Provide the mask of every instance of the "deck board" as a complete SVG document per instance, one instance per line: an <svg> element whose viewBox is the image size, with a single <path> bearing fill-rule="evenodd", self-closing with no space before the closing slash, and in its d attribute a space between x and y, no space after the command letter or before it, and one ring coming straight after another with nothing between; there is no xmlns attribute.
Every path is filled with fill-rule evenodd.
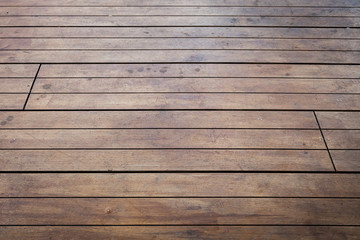
<svg viewBox="0 0 360 240"><path fill-rule="evenodd" d="M119 0L0 0L0 239L246 239L358 239L360 232L360 158L360 2L355 0Z"/></svg>

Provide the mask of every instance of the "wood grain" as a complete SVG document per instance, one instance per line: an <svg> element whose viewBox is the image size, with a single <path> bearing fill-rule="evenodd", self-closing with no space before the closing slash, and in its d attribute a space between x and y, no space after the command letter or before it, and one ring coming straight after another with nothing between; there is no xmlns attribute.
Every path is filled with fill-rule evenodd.
<svg viewBox="0 0 360 240"><path fill-rule="evenodd" d="M283 198L191 198L127 198L116 199L112 198L74 198L70 199L48 198L14 198L12 199L0 199L0 208L2 212L1 225L107 225L147 225L151 224L160 225L200 225L204 224L217 225L227 224L296 225L304 224L309 225L359 225L360 199L327 199L305 198L289 199Z"/></svg>
<svg viewBox="0 0 360 240"><path fill-rule="evenodd" d="M228 77L278 77L315 78L360 78L360 67L355 65L311 65L307 64L303 65L293 64L43 64L38 77L97 77L101 78L110 77L143 77L147 78L154 77Z"/></svg>
<svg viewBox="0 0 360 240"><path fill-rule="evenodd" d="M333 167L327 151L325 150L166 150L161 150L0 150L0 163L3 171L113 171L334 171Z"/></svg>
<svg viewBox="0 0 360 240"><path fill-rule="evenodd" d="M0 93L28 93L32 84L33 80L33 78L0 78Z"/></svg>
<svg viewBox="0 0 360 240"><path fill-rule="evenodd" d="M176 27L191 26L223 26L250 27L254 26L269 27L276 27L280 26L285 27L360 27L360 18L356 17L314 17L310 16L304 17L285 17L263 16L249 17L211 16L18 16L14 17L8 16L2 16L0 25L1 27L8 26L16 27L49 26L53 27L64 26L75 26L73 27L85 26L89 27L94 26L120 26L133 27L137 26L141 27L148 26L152 27L157 26L172 26Z"/></svg>
<svg viewBox="0 0 360 240"><path fill-rule="evenodd" d="M15 27L0 27L0 38L7 38L70 38L68 37L86 38L90 37L99 39L104 38L139 38L144 37L148 39L155 38L200 38L207 38L211 37L218 38L269 38L273 39L280 38L288 38L292 39L296 38L305 39L360 39L360 29L354 28L345 29L341 28L295 28L273 27L195 27L188 26L184 27L120 27L57 27L33 27L29 28Z"/></svg>
<svg viewBox="0 0 360 240"><path fill-rule="evenodd" d="M0 64L0 76L3 78L25 78L30 77L34 78L37 70L38 69L38 65L34 64Z"/></svg>
<svg viewBox="0 0 360 240"><path fill-rule="evenodd" d="M37 111L26 112L0 112L0 121L5 121L8 117L12 120L0 128L283 128L319 129L312 112L301 112L269 111L265 112L261 111L222 111L220 115L218 111L203 111L199 112L189 111L90 111L57 111L43 112Z"/></svg>
<svg viewBox="0 0 360 240"><path fill-rule="evenodd" d="M56 1L38 0L14 0L10 2L7 0L0 0L0 6L265 6L269 7L278 6L308 6L306 7L315 6L344 7L360 7L360 4L355 0L345 0L341 1L333 0L320 0L315 2L311 0L259 0L211 0L153 0L145 1L123 0L104 0L100 2L93 0L82 0L78 1L70 0L64 0L60 2Z"/></svg>
<svg viewBox="0 0 360 240"><path fill-rule="evenodd" d="M22 110L24 106L27 96L27 94L0 94L0 109L3 110ZM5 121L1 121L0 125L4 126L5 125L8 123L4 120Z"/></svg>
<svg viewBox="0 0 360 240"><path fill-rule="evenodd" d="M357 240L360 233L359 227L335 226L254 226L105 226L101 227L89 226L34 226L30 227L10 226L0 227L4 240L16 239L20 240L35 239L43 240L51 238L70 239L74 239L85 238L90 240L105 239L151 239L155 238L160 240L169 239L179 240L182 239L207 239L211 240L220 239L226 236L227 239L237 239L250 240L254 239L281 240L287 240L290 235L296 239L327 240L329 239L336 240L341 240L346 239L353 240Z"/></svg>
<svg viewBox="0 0 360 240"><path fill-rule="evenodd" d="M317 117L319 121L320 125L322 129L360 129L360 112L316 112Z"/></svg>
<svg viewBox="0 0 360 240"><path fill-rule="evenodd" d="M38 78L31 93L107 93L162 92L192 92L196 93L207 92L226 92L277 93L360 93L360 79L310 79L288 78Z"/></svg>
<svg viewBox="0 0 360 240"><path fill-rule="evenodd" d="M213 93L209 94L203 93L166 93L150 94L31 94L26 108L35 110L46 109L58 110L71 109L75 110L80 109L92 110L101 109L110 110L108 109L118 110L127 109L132 110L137 109L146 110L155 109L153 110L180 109L217 109L226 110L230 109L239 110L318 110L360 110L360 95L330 94L259 94Z"/></svg>
<svg viewBox="0 0 360 240"><path fill-rule="evenodd" d="M360 170L360 150L331 150L330 152L335 165L337 170L340 171L359 172Z"/></svg>
<svg viewBox="0 0 360 240"><path fill-rule="evenodd" d="M85 129L81 130L64 130L0 130L0 145L2 149L15 149L22 148L26 149L37 148L121 148L280 148L303 149L324 149L324 144L319 130L250 130L228 129L154 129L90 130Z"/></svg>
<svg viewBox="0 0 360 240"><path fill-rule="evenodd" d="M153 173L116 173L110 174L106 173L90 174L47 174L0 174L0 197L215 197L338 197L360 197L360 176L356 174L309 174L265 173Z"/></svg>
<svg viewBox="0 0 360 240"><path fill-rule="evenodd" d="M331 149L359 149L360 145L360 130L325 130L323 131L328 147Z"/></svg>
<svg viewBox="0 0 360 240"><path fill-rule="evenodd" d="M145 50L143 49L152 50L156 49L163 50L171 49L198 50L221 49L242 50L297 50L323 51L327 50L332 51L338 50L343 51L357 51L360 47L360 40L320 39L269 39L247 38L99 38L101 39L93 38L32 38L11 38L0 41L0 48L3 50L62 50L69 49L77 50L81 49L86 50Z"/></svg>

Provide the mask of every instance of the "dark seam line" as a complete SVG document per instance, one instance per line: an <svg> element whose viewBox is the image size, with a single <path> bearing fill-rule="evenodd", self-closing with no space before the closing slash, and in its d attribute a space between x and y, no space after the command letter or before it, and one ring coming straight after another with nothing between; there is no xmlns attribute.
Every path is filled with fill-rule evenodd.
<svg viewBox="0 0 360 240"><path fill-rule="evenodd" d="M106 196L101 196L99 197L95 196L77 197L69 196L65 196L63 197L0 197L0 199L342 199L346 200L349 199L353 199L360 200L360 198L358 197L299 197L265 196L220 196L222 197L216 196L161 196L157 197L135 196L122 197Z"/></svg>
<svg viewBox="0 0 360 240"><path fill-rule="evenodd" d="M218 112L227 111L277 111L298 112L318 111L321 112L359 112L360 110L360 109L355 110L333 109L278 109L160 109L162 110L156 109L94 109L96 108L88 109L77 109L73 108L75 109L26 109L26 111L41 112L55 112L76 111L116 111L121 112L134 111L189 111L187 112L194 111L220 111ZM5 112L17 112L21 110L22 109L0 109L0 111Z"/></svg>
<svg viewBox="0 0 360 240"><path fill-rule="evenodd" d="M329 174L330 175L356 175L360 174L359 171L350 172L352 171L340 171L336 172L328 170L320 171L289 171L283 170L285 171L273 170L275 171L267 170L219 170L221 171L215 170L177 170L161 171L157 170L153 171L149 170L139 171L115 171L117 170L112 171L106 170L108 171L86 171L88 170L80 171L73 171L68 171L0 171L1 174L45 174L130 174L128 173L135 174L152 174L156 173L163 174L220 174L281 174L291 174L295 175L306 174L313 174L317 175L321 174L325 175Z"/></svg>
<svg viewBox="0 0 360 240"><path fill-rule="evenodd" d="M117 225L111 224L106 224L102 225L96 224L81 224L75 225L77 224L69 225L59 224L53 225L49 224L29 225L15 225L12 224L8 225L0 225L0 227L177 227L175 226L184 227L210 227L214 226L219 227L258 227L256 226L263 227L273 227L282 226L287 227L285 226L292 227L345 227L343 228L350 227L360 227L360 225L339 225L333 224L335 225L305 224L220 224L216 225L212 224L141 224L143 225L135 224L130 225L128 224Z"/></svg>
<svg viewBox="0 0 360 240"><path fill-rule="evenodd" d="M319 128L321 134L325 145L328 152L329 157L333 166L335 172L337 172L333 159L327 144L325 137L321 128L321 126L318 119L316 114L314 110L313 113Z"/></svg>
<svg viewBox="0 0 360 240"><path fill-rule="evenodd" d="M158 25L160 26L154 25L128 25L124 26L110 25L50 25L46 26L28 25L14 25L10 26L0 25L0 28L90 28L94 27L99 28L176 28L195 27L202 28L206 27L233 28L243 28L247 27L256 28L306 28L310 29L312 28L327 29L331 28L338 29L360 29L360 27L348 26L308 26L304 25L300 26L293 26L289 25L279 26L276 25L272 26L262 25L258 26L254 25L235 25L237 26L231 25L194 25L190 26L188 25Z"/></svg>
<svg viewBox="0 0 360 240"><path fill-rule="evenodd" d="M25 102L23 108L24 111L25 109L30 96L36 80L40 70L41 66L41 65L40 63L38 69L36 73L33 81L28 94Z"/></svg>

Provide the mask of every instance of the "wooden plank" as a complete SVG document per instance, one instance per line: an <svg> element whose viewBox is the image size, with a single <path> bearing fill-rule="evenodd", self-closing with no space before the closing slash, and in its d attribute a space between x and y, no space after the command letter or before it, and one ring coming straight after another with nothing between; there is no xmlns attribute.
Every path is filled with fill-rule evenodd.
<svg viewBox="0 0 360 240"><path fill-rule="evenodd" d="M154 238L162 240L169 239L179 240L182 239L207 239L212 240L224 238L250 240L255 239L282 240L287 240L290 235L296 239L341 240L345 239L356 240L360 234L360 227L334 226L240 226L103 226L99 227L93 226L33 226L30 227L24 226L7 226L5 227L0 227L0 231L4 240L17 239L17 240L38 239L43 240L51 238L70 239L78 239L83 238L91 240L104 239L150 239Z"/></svg>
<svg viewBox="0 0 360 240"><path fill-rule="evenodd" d="M25 64L27 65L21 64L0 64L0 77L3 78L10 78L14 77L21 78L31 77L34 78L37 70L38 69L38 65L34 64Z"/></svg>
<svg viewBox="0 0 360 240"><path fill-rule="evenodd" d="M120 111L71 111L35 112L37 111L25 112L0 112L0 121L10 118L10 122L0 128L283 128L319 129L312 112L284 112L270 111L266 112L260 111L222 111L220 115L218 111L203 111L199 112L195 111L129 111L124 112Z"/></svg>
<svg viewBox="0 0 360 240"><path fill-rule="evenodd" d="M360 93L360 79L310 79L288 78L38 78L31 93L126 93L163 92L183 93L188 92L198 93L205 92L219 92L268 93Z"/></svg>
<svg viewBox="0 0 360 240"><path fill-rule="evenodd" d="M317 117L319 121L320 125L322 129L360 129L360 112L316 112Z"/></svg>
<svg viewBox="0 0 360 240"><path fill-rule="evenodd" d="M360 27L360 18L356 17L275 17L271 16L257 17L232 17L226 16L222 17L218 16L18 16L14 17L6 16L2 16L0 26L10 26L14 27L31 26L50 26L54 27L61 26L124 26L128 27L131 26L186 26L242 26L246 27L255 26L265 26L274 27L278 26L289 27Z"/></svg>
<svg viewBox="0 0 360 240"><path fill-rule="evenodd" d="M360 149L360 130L325 130L323 131L328 147L331 149Z"/></svg>
<svg viewBox="0 0 360 240"><path fill-rule="evenodd" d="M49 38L86 38L91 37L99 39L108 37L115 38L137 38L141 37L150 38L160 37L173 38L179 37L184 38L192 37L193 38L204 37L245 38L289 38L291 39L296 38L305 39L309 38L314 39L360 39L360 29L354 28L303 28L249 27L190 27L185 27L134 27L83 27L34 27L30 28L14 27L0 27L0 38L40 38L44 37Z"/></svg>
<svg viewBox="0 0 360 240"><path fill-rule="evenodd" d="M0 130L0 145L2 149L7 149L56 148L127 148L281 148L304 149L324 149L324 144L319 130L252 130L226 129L127 129L117 130L113 129L109 130L63 130Z"/></svg>
<svg viewBox="0 0 360 240"><path fill-rule="evenodd" d="M290 7L285 8L283 7L203 7L121 7L68 7L34 7L2 7L0 10L0 16L30 16L34 15L39 16L103 16L156 16L196 16L200 15L217 16L290 16L294 17L299 16L313 16L350 17L360 17L360 8L334 8L318 7L314 8Z"/></svg>
<svg viewBox="0 0 360 240"><path fill-rule="evenodd" d="M355 64L360 63L360 52L350 51L283 51L249 50L135 50L97 50L99 51L87 50L78 51L74 50L34 50L30 51L16 50L4 50L0 52L0 62L5 63L11 63L15 62L22 63L37 63L41 62L48 63L131 63L152 62L157 63L200 62L224 62L241 63L245 62L249 63L319 63L321 64L332 63Z"/></svg>
<svg viewBox="0 0 360 240"><path fill-rule="evenodd" d="M318 39L268 39L246 38L175 38L128 38L124 39L104 38L100 39L94 38L73 38L69 39L55 38L35 38L31 39L27 38L9 38L1 41L0 46L1 50L42 50L46 49L50 50L81 49L104 50L108 49L113 50L136 50L155 49L164 50L168 49L201 50L217 49L258 50L328 50L332 51L337 50L352 50L357 51L360 47L360 40Z"/></svg>
<svg viewBox="0 0 360 240"><path fill-rule="evenodd" d="M0 93L28 93L32 84L33 80L33 78L4 78L0 77Z"/></svg>
<svg viewBox="0 0 360 240"><path fill-rule="evenodd" d="M59 110L74 109L85 109L87 110L100 109L112 110L135 109L147 110L152 109L156 110L163 109L217 109L226 110L230 109L239 110L327 110L360 110L360 95L336 94L247 94L225 93L198 94L188 93L171 93L145 94L31 94L29 101L26 108L38 110L45 109Z"/></svg>
<svg viewBox="0 0 360 240"><path fill-rule="evenodd" d="M27 96L27 94L0 94L0 109L3 110L22 110L24 106ZM4 125L8 123L5 121L1 121L0 125L4 126Z"/></svg>
<svg viewBox="0 0 360 240"><path fill-rule="evenodd" d="M360 150L331 150L330 152L335 165L337 170L340 171L351 171L349 172L356 171L360 171Z"/></svg>
<svg viewBox="0 0 360 240"><path fill-rule="evenodd" d="M304 6L309 7L313 6L344 7L359 7L360 5L357 0L345 0L341 1L333 0L319 0L315 2L311 0L237 0L163 0L136 1L132 0L104 0L100 2L93 0L82 0L78 1L68 0L64 0L60 2L56 1L38 0L15 0L11 1L5 0L0 0L0 6L264 6L268 7L273 6Z"/></svg>
<svg viewBox="0 0 360 240"><path fill-rule="evenodd" d="M315 78L360 78L360 67L353 65L314 65L306 64L302 65L294 64L43 64L38 77L95 77L103 78L110 77L144 77L148 78L153 77L278 77Z"/></svg>
<svg viewBox="0 0 360 240"><path fill-rule="evenodd" d="M45 174L9 174L0 174L0 197L360 197L360 176L356 174L319 174L255 173L143 173L127 173L69 174Z"/></svg>
<svg viewBox="0 0 360 240"><path fill-rule="evenodd" d="M74 198L70 199L48 198L14 198L12 199L0 199L0 207L2 211L1 225L132 225L146 225L150 224L159 225L197 225L248 224L271 225L277 224L294 225L359 225L360 199L327 199L305 198L290 199L280 198L182 198L123 198L119 199L113 198Z"/></svg>
<svg viewBox="0 0 360 240"><path fill-rule="evenodd" d="M2 171L334 171L327 151L325 150L213 150L0 150L0 163Z"/></svg>

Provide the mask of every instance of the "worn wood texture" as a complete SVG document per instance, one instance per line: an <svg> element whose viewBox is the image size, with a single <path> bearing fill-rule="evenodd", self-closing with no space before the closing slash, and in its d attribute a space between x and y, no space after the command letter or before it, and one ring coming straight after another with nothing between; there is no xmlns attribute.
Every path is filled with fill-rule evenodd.
<svg viewBox="0 0 360 240"><path fill-rule="evenodd" d="M22 110L24 106L27 96L27 94L0 94L0 110ZM4 120L5 121L1 121L0 125L4 126L7 122Z"/></svg>
<svg viewBox="0 0 360 240"><path fill-rule="evenodd" d="M183 239L210 239L208 240L222 239L225 235L227 239L239 239L250 240L254 239L269 240L287 240L289 236L298 239L321 240L341 240L346 239L353 240L357 240L360 233L360 227L334 226L241 226L134 226L106 226L102 227L88 226L84 227L80 226L46 226L33 226L31 227L9 226L0 228L3 240L8 240L13 239L24 240L29 238L43 240L51 238L64 239L74 239L85 238L90 240L105 239L152 239L156 238L161 240L170 239L178 240Z"/></svg>
<svg viewBox="0 0 360 240"><path fill-rule="evenodd" d="M327 151L325 150L166 150L161 150L0 150L0 163L3 171L115 171L212 171L320 171L334 171L333 167Z"/></svg>
<svg viewBox="0 0 360 240"><path fill-rule="evenodd" d="M6 123L8 124L0 125L0 128L99 128L276 128L283 129L287 128L310 129L319 129L315 118L312 112L258 111L222 111L220 115L218 111L203 111L199 112L189 111L90 111L56 111L44 112L34 111L30 112L18 111L16 112L0 112L0 121L6 121L7 118L12 119Z"/></svg>
<svg viewBox="0 0 360 240"><path fill-rule="evenodd" d="M137 94L31 94L27 107L27 109L33 109L37 110L44 109L51 109L60 110L71 109L75 110L80 109L85 109L89 110L96 109L115 109L113 110L130 109L155 110L162 109L217 109L226 110L230 109L239 110L318 110L360 110L360 95L332 94L257 94L212 93L210 94L188 93L172 93L146 94L141 93Z"/></svg>
<svg viewBox="0 0 360 240"><path fill-rule="evenodd" d="M360 130L324 130L323 132L329 149L359 149L360 147Z"/></svg>
<svg viewBox="0 0 360 240"><path fill-rule="evenodd" d="M360 172L360 150L331 150L330 152L335 165L337 170L340 171L346 171L351 172L355 171Z"/></svg>
<svg viewBox="0 0 360 240"><path fill-rule="evenodd" d="M177 173L116 173L110 174L106 173L90 174L0 174L0 197L215 197L330 197L360 197L360 176L356 174L306 174L252 173L193 173L189 174Z"/></svg>
<svg viewBox="0 0 360 240"><path fill-rule="evenodd" d="M327 199L311 198L119 198L17 198L9 199L1 198L0 205L2 211L1 225L93 225L147 225L151 224L158 225L213 225L236 224L287 225L360 225L360 218L358 213L360 210L360 200L345 198Z"/></svg>
<svg viewBox="0 0 360 240"><path fill-rule="evenodd" d="M19 149L44 148L48 149L55 148L156 148L278 148L301 149L324 149L325 147L319 130L250 130L228 129L129 129L93 130L89 129L77 130L61 129L63 130L0 130L0 145L2 149Z"/></svg>
<svg viewBox="0 0 360 240"><path fill-rule="evenodd" d="M316 112L317 117L319 121L320 125L322 129L360 129L360 112Z"/></svg>

